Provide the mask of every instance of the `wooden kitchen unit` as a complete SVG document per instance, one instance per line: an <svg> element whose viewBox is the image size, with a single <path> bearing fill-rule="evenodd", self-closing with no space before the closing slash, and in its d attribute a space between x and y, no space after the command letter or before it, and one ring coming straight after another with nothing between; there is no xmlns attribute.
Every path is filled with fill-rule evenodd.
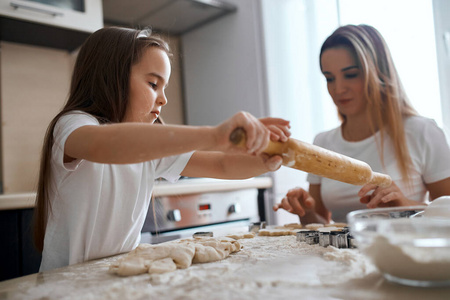
<svg viewBox="0 0 450 300"><path fill-rule="evenodd" d="M181 299L373 299L450 299L450 288L415 288L388 283L357 249L339 249L332 247L325 248L318 245L310 245L296 241L296 236L292 236L269 237L259 236L249 239L241 239L242 249L223 260L210 263L194 264L187 268L161 274L145 274L128 277L121 277L109 273L109 265L122 257L121 255L70 266L6 281L0 283L0 295L2 299Z"/></svg>

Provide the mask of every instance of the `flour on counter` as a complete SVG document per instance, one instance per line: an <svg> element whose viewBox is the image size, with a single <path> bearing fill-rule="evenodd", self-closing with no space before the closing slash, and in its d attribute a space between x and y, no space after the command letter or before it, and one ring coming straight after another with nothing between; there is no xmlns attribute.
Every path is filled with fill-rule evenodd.
<svg viewBox="0 0 450 300"><path fill-rule="evenodd" d="M83 291L82 299L204 299L292 299L300 297L299 292L308 294L309 299L326 299L331 290L341 288L343 284L368 276L373 268L357 249L340 249L297 242L295 236L256 236L255 238L239 240L242 246L241 251L232 254L224 260L208 263L193 264L188 268L161 274L145 274L129 277L119 277L108 273L109 265L124 257L115 257L95 263L76 265L70 267L71 272L62 277L57 271L41 273L37 285L24 287L24 293L12 299L54 299L72 300L80 298L80 291ZM76 281L76 285L70 284ZM50 298L45 295L53 295Z"/></svg>

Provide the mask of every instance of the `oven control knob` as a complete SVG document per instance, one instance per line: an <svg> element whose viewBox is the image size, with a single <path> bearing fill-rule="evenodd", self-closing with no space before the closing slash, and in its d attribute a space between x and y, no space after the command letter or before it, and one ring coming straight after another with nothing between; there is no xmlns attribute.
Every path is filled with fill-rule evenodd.
<svg viewBox="0 0 450 300"><path fill-rule="evenodd" d="M231 205L230 205L228 209L228 213L231 214L236 213L240 213L241 209L240 205L239 203L235 203Z"/></svg>
<svg viewBox="0 0 450 300"><path fill-rule="evenodd" d="M181 214L179 209L176 209L168 211L167 215L167 219L170 221L177 222L181 220Z"/></svg>

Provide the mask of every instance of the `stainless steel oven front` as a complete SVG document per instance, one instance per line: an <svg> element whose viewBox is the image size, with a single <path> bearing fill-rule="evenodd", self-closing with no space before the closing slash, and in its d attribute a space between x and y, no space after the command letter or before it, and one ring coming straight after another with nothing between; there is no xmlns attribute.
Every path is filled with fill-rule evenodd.
<svg viewBox="0 0 450 300"><path fill-rule="evenodd" d="M230 190L223 188L219 191L214 191L214 187L209 189L208 184L212 187L218 183L222 185L223 181L186 179L179 184L191 188L187 190L179 189L177 193L177 183L173 187L173 193L153 197L148 212L142 231L142 242L151 243L158 243L179 238L190 237L194 232L205 231L211 232L215 235L247 230L250 223L260 221L261 204L258 203L263 189L255 187L230 188ZM192 186L197 184L198 189Z"/></svg>

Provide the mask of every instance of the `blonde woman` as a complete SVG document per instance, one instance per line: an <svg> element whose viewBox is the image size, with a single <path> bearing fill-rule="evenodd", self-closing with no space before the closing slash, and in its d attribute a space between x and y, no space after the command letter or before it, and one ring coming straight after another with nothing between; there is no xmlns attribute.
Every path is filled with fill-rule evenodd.
<svg viewBox="0 0 450 300"><path fill-rule="evenodd" d="M302 223L328 223L332 220L345 223L347 213L357 209L391 206L403 206L425 204L429 194L429 201L443 195L450 195L450 150L443 132L433 120L420 116L408 101L385 41L376 29L367 25L347 25L339 28L327 38L322 46L320 54L320 68L327 82L328 91L336 106L342 123L338 128L318 134L314 140L314 144L351 157L367 162L374 171L387 173L393 178L393 184L387 188L380 188L370 184L360 187L309 174L308 179L310 184L309 191L299 188L290 190L274 210L281 208L298 215Z"/></svg>

